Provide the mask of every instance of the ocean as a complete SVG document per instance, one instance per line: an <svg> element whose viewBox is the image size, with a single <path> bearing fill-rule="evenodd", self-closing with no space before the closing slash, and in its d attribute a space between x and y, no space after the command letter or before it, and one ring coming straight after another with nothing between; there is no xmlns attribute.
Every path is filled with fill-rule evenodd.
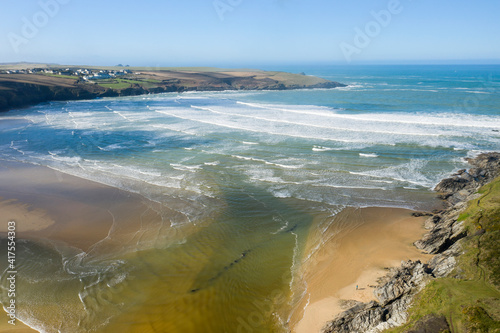
<svg viewBox="0 0 500 333"><path fill-rule="evenodd" d="M143 237L125 237L118 220L107 236L87 252L48 242L25 242L18 255L25 267L37 267L19 271L20 300L24 305L17 316L22 320L42 332L100 332L127 331L210 332L285 332L289 319L299 301L307 295L307 287L301 279L300 267L325 241L321 232L337 221L335 217L346 207L394 207L422 210L432 209L436 203L433 187L444 177L467 166L465 159L486 151L500 151L500 66L478 65L395 66L288 66L267 68L317 76L347 84L345 88L280 91L237 91L173 93L77 101L44 103L30 108L0 114L0 159L41 165L69 174L136 193L162 206L162 220L146 226L152 230ZM60 302L53 304L44 301L52 290L60 290ZM5 307L7 281L2 274L1 300ZM7 262L3 251L0 266Z"/></svg>

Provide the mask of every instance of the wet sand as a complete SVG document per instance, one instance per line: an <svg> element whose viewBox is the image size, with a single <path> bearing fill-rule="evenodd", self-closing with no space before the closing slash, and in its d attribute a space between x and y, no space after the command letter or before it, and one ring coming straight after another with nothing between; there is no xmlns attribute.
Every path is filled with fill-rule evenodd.
<svg viewBox="0 0 500 333"><path fill-rule="evenodd" d="M48 239L52 241L60 241L87 252L90 247L108 236L114 221L120 220L120 233L135 232L137 227L136 222L147 219L162 219L157 212L164 211L164 207L139 195L56 171L49 168L22 163L0 161L0 234L6 232L7 221L15 221L18 237L29 239Z"/></svg>
<svg viewBox="0 0 500 333"><path fill-rule="evenodd" d="M31 328L19 321L18 322L17 320L15 325L7 324L7 320L4 320L0 321L0 332L3 333L33 333L38 332L38 331ZM3 318L7 318L5 311L4 312L2 308L2 312L0 312L0 316Z"/></svg>
<svg viewBox="0 0 500 333"><path fill-rule="evenodd" d="M8 221L16 221L16 239L46 239L52 242L58 242L85 252L109 250L109 246L101 249L96 245L109 236L112 230L117 239L116 246L120 246L119 239L137 234L139 220L143 225L161 222L165 208L138 195L101 184L72 176L44 167L21 163L0 161L0 236L6 237ZM0 332L22 333L27 332L37 332L18 320L15 326L7 323L8 318L4 312L0 321ZM112 229L115 219L120 221L119 230Z"/></svg>
<svg viewBox="0 0 500 333"><path fill-rule="evenodd" d="M402 260L417 260L426 261L432 257L421 253L412 244L424 234L423 222L425 218L421 217L417 218L410 215L411 211L403 209L387 208L364 208L360 209L348 208L340 213L329 229L322 236L329 239L304 265L304 277L307 284L307 293L292 317L291 322L292 331L298 333L319 332L324 325L338 314L352 306L351 300L362 302L374 300L373 289L378 279L387 273L387 268L398 266Z"/></svg>

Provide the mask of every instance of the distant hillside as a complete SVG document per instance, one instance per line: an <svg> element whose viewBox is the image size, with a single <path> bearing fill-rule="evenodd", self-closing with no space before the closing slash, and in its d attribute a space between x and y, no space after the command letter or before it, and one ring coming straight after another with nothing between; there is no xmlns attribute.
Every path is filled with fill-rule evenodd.
<svg viewBox="0 0 500 333"><path fill-rule="evenodd" d="M0 111L29 106L44 102L58 100L66 100L89 99L100 97L126 96L167 92L200 91L245 90L281 90L343 87L343 84L316 77L289 73L242 69L237 70L209 68L146 68L117 66L113 67L59 66L34 64L0 65Z"/></svg>

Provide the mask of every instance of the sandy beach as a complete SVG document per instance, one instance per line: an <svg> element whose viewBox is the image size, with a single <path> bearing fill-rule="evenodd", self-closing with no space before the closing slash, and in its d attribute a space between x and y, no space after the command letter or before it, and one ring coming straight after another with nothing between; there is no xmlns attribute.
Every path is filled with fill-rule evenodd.
<svg viewBox="0 0 500 333"><path fill-rule="evenodd" d="M421 253L411 244L424 234L423 222L425 218L411 216L411 211L403 209L385 208L364 208L360 209L348 208L339 214L335 222L325 233L325 237L330 239L304 264L304 277L307 284L307 294L292 317L291 323L292 331L298 333L319 332L326 322L333 319L336 315L349 308L355 301L366 302L374 299L372 286L376 285L378 279L386 274L388 268L398 266L402 260L419 260L426 261L432 257Z"/></svg>
<svg viewBox="0 0 500 333"><path fill-rule="evenodd" d="M114 235L118 247L120 239L128 239L138 233L137 220L150 225L161 219L159 212L165 213L165 208L138 195L45 168L22 163L0 162L0 200L1 216L0 233L5 233L7 222L13 220L17 222L18 236L28 239L47 239L61 242L85 251L96 251L96 244L110 235L115 220L120 220L120 231ZM412 217L409 210L386 208L366 208L360 209L348 208L341 212L320 239L329 239L304 263L303 274L308 287L306 295L291 319L291 326L294 332L318 332L324 324L355 301L365 302L373 299L372 286L376 284L378 278L386 274L388 267L398 266L401 260L413 259L428 260L430 256L422 254L411 244L424 233L423 218ZM19 321L15 327L1 321L0 332L35 332ZM311 237L310 247L317 245L317 233Z"/></svg>

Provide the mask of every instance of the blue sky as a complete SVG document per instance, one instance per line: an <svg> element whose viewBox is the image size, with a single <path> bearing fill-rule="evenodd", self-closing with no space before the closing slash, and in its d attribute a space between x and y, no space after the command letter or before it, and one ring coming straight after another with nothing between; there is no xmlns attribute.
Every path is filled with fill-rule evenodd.
<svg viewBox="0 0 500 333"><path fill-rule="evenodd" d="M244 66L264 64L297 64L434 63L459 62L500 63L500 44L497 39L500 28L500 1L488 0L477 1L463 0L341 0L133 0L2 0L0 15L0 62L16 62L20 61L99 65L129 64L133 66L172 66L185 65Z"/></svg>

